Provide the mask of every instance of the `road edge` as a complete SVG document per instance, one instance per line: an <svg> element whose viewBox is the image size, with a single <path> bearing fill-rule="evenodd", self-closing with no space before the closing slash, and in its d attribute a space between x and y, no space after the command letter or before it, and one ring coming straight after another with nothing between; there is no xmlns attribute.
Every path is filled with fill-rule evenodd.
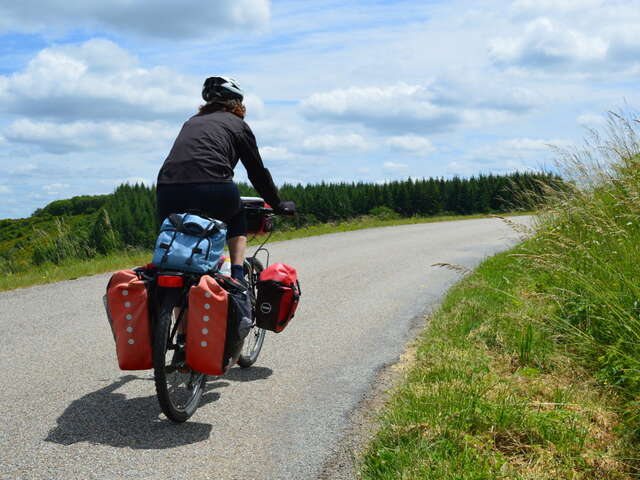
<svg viewBox="0 0 640 480"><path fill-rule="evenodd" d="M322 464L321 470L316 480L355 480L359 478L358 473L359 461L367 446L380 428L379 416L386 404L394 388L400 385L406 373L415 362L416 347L415 342L428 325L430 316L439 308L444 296L435 303L428 306L426 310L412 318L405 336L403 351L393 360L377 367L365 391L361 393L359 401L350 411L345 414L345 426L340 434L339 440Z"/></svg>

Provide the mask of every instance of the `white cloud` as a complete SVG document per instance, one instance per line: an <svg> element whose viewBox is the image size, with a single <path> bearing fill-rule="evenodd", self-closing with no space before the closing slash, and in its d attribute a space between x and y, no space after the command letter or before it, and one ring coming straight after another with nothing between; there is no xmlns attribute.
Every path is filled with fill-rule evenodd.
<svg viewBox="0 0 640 480"><path fill-rule="evenodd" d="M33 173L38 170L38 166L33 163L29 163L22 162L15 164L7 165L7 167L0 170L3 173L7 175L29 175Z"/></svg>
<svg viewBox="0 0 640 480"><path fill-rule="evenodd" d="M247 6L269 6L267 1L212 2L198 19L191 18L192 1L173 3L184 12L168 25L162 23L173 7L161 0L151 10L149 1L69 4L53 0L25 13L35 0L0 6L0 23L13 30L42 32L28 37L7 35L0 56L0 135L13 137L0 140L0 182L13 188L25 215L51 198L35 198L45 184L65 183L71 186L61 196L107 192L123 178L153 179L180 125L199 105L202 78L220 72L236 77L247 90L248 120L277 183L287 179L309 183L334 178L372 181L382 178L499 172L542 165L553 155L544 144L570 138L577 143L584 132L578 123L590 123L586 115L615 109L623 102L638 104L640 71L640 0L505 0L430 2L411 0L388 2L345 2L339 6L318 0L273 2L273 22ZM410 136L429 140L438 147L438 155L423 155L417 141L389 139ZM130 15L130 20L94 14L97 8L111 8ZM58 45L51 42L96 36L113 39ZM227 32L207 15L217 10L224 25L243 32ZM226 16L233 4L241 8L239 20ZM149 10L142 21L138 4ZM244 168L237 168L237 179L243 178ZM151 41L139 35L156 35ZM495 49L489 56L491 38ZM166 34L170 42L156 36Z"/></svg>
<svg viewBox="0 0 640 480"><path fill-rule="evenodd" d="M638 69L640 50L640 36L637 29L640 18L640 2L636 0L516 0L512 5L513 21L512 34L493 39L488 46L491 59L500 66L512 66L548 73L563 74L578 73L591 76L609 76L632 73Z"/></svg>
<svg viewBox="0 0 640 480"><path fill-rule="evenodd" d="M62 183L54 183L50 184L46 184L42 187L46 194L50 196L54 196L66 193L71 186L70 184Z"/></svg>
<svg viewBox="0 0 640 480"><path fill-rule="evenodd" d="M359 134L337 135L326 134L324 135L316 135L305 138L302 143L302 150L309 152L321 152L325 153L332 152L355 151L365 151L371 148L371 143Z"/></svg>
<svg viewBox="0 0 640 480"><path fill-rule="evenodd" d="M177 118L195 110L200 97L200 82L191 77L179 74L164 67L146 69L139 66L137 59L111 41L100 39L93 39L78 45L63 45L43 49L31 60L23 71L7 76L0 76L0 100L3 104L5 112L40 117L62 119L138 119Z"/></svg>
<svg viewBox="0 0 640 480"><path fill-rule="evenodd" d="M464 127L482 129L494 125L505 124L514 118L514 112L491 109L487 109L485 110L469 110L463 111L461 115L464 123Z"/></svg>
<svg viewBox="0 0 640 480"><path fill-rule="evenodd" d="M12 191L9 187L4 185L0 185L0 194L7 194L12 193Z"/></svg>
<svg viewBox="0 0 640 480"><path fill-rule="evenodd" d="M601 115L590 113L586 113L578 116L576 120L578 124L583 127L592 128L600 127L606 124L607 122L606 118Z"/></svg>
<svg viewBox="0 0 640 480"><path fill-rule="evenodd" d="M36 0L22 0L18 2L3 2L0 6L0 31L19 32L53 31L71 29L75 30L84 28L118 32L170 39L209 36L221 30L262 28L268 23L270 16L270 0L218 0L207 2L200 2L193 0L183 0L178 2L171 0L142 0L133 2L126 0L114 0L107 2L96 0L86 0L74 3L62 0L50 0L43 2Z"/></svg>
<svg viewBox="0 0 640 480"><path fill-rule="evenodd" d="M254 94L250 93L244 96L243 103L247 110L247 118L254 119L261 119L265 118L266 112L265 105L262 99Z"/></svg>
<svg viewBox="0 0 640 480"><path fill-rule="evenodd" d="M393 148L409 152L419 153L426 155L435 151L435 148L430 140L426 138L414 135L406 135L402 136L389 137L386 141L387 145Z"/></svg>
<svg viewBox="0 0 640 480"><path fill-rule="evenodd" d="M422 86L399 83L389 87L352 87L345 89L338 89L322 93L315 93L301 103L302 112L307 118L359 123L369 127L387 130L401 130L434 132L443 130L459 122L459 115L452 109L433 104L434 95Z"/></svg>
<svg viewBox="0 0 640 480"><path fill-rule="evenodd" d="M568 141L560 139L550 139L550 140L526 138L515 138L503 141L498 144L500 148L518 152L525 151L550 151L551 148L556 147L567 146Z"/></svg>
<svg viewBox="0 0 640 480"><path fill-rule="evenodd" d="M526 158L533 161L540 161L549 156L553 156L554 148L564 148L569 147L573 144L570 140L561 138L551 138L547 139L539 138L515 137L487 144L475 149L471 155L502 160L516 158Z"/></svg>
<svg viewBox="0 0 640 480"><path fill-rule="evenodd" d="M72 151L94 149L107 147L112 148L117 146L136 149L147 148L151 145L165 145L175 136L175 129L162 122L93 122L81 121L69 123L37 122L24 118L13 122L5 132L6 137L12 142L36 145L51 153L66 153Z"/></svg>
<svg viewBox="0 0 640 480"><path fill-rule="evenodd" d="M492 163L487 162L484 166L484 169L479 171L477 163L473 161L463 160L457 160L449 162L446 166L445 174L449 176L457 176L466 177L490 172L498 174L505 174L514 172L537 171L537 167L533 167L526 162L517 158L512 159L507 159Z"/></svg>
<svg viewBox="0 0 640 480"><path fill-rule="evenodd" d="M383 163L383 167L385 170L392 171L397 171L406 169L408 166L407 164L396 162L388 161Z"/></svg>
<svg viewBox="0 0 640 480"><path fill-rule="evenodd" d="M462 125L473 128L485 127L489 124L500 123L527 112L540 103L540 95L531 89L523 87L510 87L497 84L478 92L478 85L471 80L463 81L442 77L426 85L412 85L401 83L384 87L352 87L313 94L300 102L300 110L307 120L318 122L329 122L358 124L385 134L396 133L419 135L451 132Z"/></svg>
<svg viewBox="0 0 640 480"><path fill-rule="evenodd" d="M521 14L536 15L550 13L565 13L584 12L585 10L599 7L604 4L604 0L515 0L512 5L511 10L517 14Z"/></svg>
<svg viewBox="0 0 640 480"><path fill-rule="evenodd" d="M592 33L584 33L576 30L568 29L565 25L561 25L548 18L543 17L527 24L522 35L518 37L502 38L496 38L490 44L490 55L498 64L522 64L535 67L544 68L566 62L590 62L602 60L607 56L608 42L602 38Z"/></svg>
<svg viewBox="0 0 640 480"><path fill-rule="evenodd" d="M260 148L261 155L265 161L272 162L276 162L290 159L295 158L295 155L288 150L287 148L283 147L267 146Z"/></svg>
<svg viewBox="0 0 640 480"><path fill-rule="evenodd" d="M302 138L306 135L306 126L302 120L298 117L287 115L282 111L272 112L272 115L265 115L261 118L255 120L252 113L248 108L247 113L247 120L255 135L259 144L271 145L282 143L287 143Z"/></svg>
<svg viewBox="0 0 640 480"><path fill-rule="evenodd" d="M446 170L446 175L455 175L466 176L481 173L496 173L500 174L519 171L547 169L553 165L556 154L554 148L567 148L573 144L570 140L562 138L543 138L515 137L493 142L485 143L468 150L458 158L447 163Z"/></svg>

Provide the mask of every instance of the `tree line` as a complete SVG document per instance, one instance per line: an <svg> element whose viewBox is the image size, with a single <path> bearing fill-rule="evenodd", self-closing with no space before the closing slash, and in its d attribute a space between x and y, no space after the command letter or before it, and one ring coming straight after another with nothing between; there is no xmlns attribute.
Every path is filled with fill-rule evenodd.
<svg viewBox="0 0 640 480"><path fill-rule="evenodd" d="M285 185L280 189L282 198L295 201L300 214L297 219L298 224L343 220L368 214L378 207L385 207L404 217L452 214L464 215L476 213L502 212L534 208L543 199L548 188L559 189L563 182L558 176L545 173L514 173L507 175L481 175L468 178L454 177L450 179L437 178L421 179L411 179L377 184L371 183L323 183L311 185Z"/></svg>
<svg viewBox="0 0 640 480"><path fill-rule="evenodd" d="M562 188L563 181L553 174L528 172L503 175L481 175L468 178L455 177L450 179L437 178L417 179L379 183L325 183L302 185L285 185L280 188L281 198L295 201L299 215L291 219L281 219L280 228L296 228L311 224L340 221L367 215L389 217L432 216L450 214L496 213L535 208L544 198L548 190ZM155 186L123 184L110 195L84 196L55 201L33 213L31 220L53 220L54 226L46 231L41 231L31 239L31 263L36 265L49 262L59 263L68 258L87 258L129 247L152 248L159 228L156 212ZM242 195L257 196L256 191L249 185L241 183L239 187Z"/></svg>

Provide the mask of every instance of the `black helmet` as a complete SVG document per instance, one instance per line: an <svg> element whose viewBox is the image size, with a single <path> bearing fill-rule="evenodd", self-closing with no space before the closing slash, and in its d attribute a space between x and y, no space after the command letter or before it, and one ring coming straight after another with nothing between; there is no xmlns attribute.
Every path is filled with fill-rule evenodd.
<svg viewBox="0 0 640 480"><path fill-rule="evenodd" d="M202 97L207 103L220 102L225 102L231 100L242 101L243 99L244 93L235 80L227 77L210 77L205 80L202 91Z"/></svg>

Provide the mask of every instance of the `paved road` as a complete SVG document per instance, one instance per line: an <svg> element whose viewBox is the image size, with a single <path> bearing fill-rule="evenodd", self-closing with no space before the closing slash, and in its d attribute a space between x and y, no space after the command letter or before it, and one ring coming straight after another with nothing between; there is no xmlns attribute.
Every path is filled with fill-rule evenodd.
<svg viewBox="0 0 640 480"><path fill-rule="evenodd" d="M0 479L271 479L315 479L329 458L347 426L348 414L370 388L378 368L396 359L406 343L412 323L439 300L444 292L458 277L454 272L429 266L438 261L474 266L483 258L511 245L518 236L498 219L482 219L365 230L271 244L272 257L296 266L300 274L304 294L295 321L283 334L268 334L259 363L249 370L232 369L225 377L209 380L203 404L188 424L173 425L160 416L149 371L125 373L117 369L113 342L100 301L109 275L101 275L0 294L0 325L2 329L0 411L3 417L0 432Z"/></svg>

